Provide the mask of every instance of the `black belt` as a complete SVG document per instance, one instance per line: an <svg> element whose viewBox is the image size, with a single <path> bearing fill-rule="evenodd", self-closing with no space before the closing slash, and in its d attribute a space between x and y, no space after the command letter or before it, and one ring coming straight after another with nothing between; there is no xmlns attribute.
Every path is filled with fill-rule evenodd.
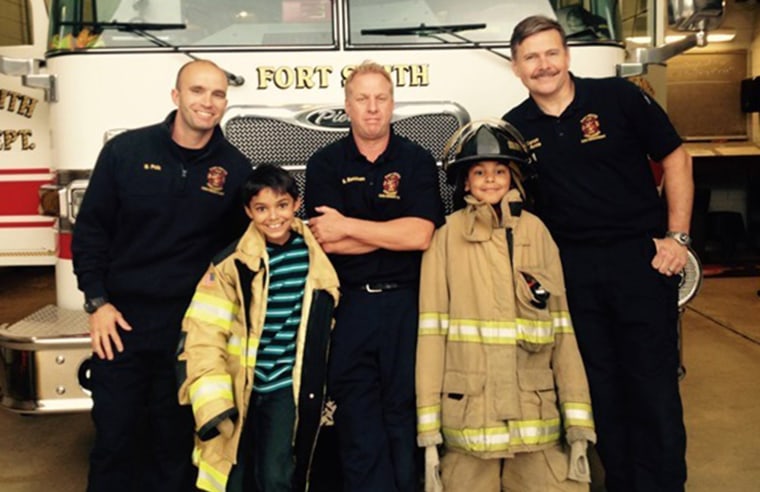
<svg viewBox="0 0 760 492"><path fill-rule="evenodd" d="M349 285L345 287L349 290L360 291L370 293L378 293L402 289L416 288L418 284L411 282L369 282L371 283Z"/></svg>

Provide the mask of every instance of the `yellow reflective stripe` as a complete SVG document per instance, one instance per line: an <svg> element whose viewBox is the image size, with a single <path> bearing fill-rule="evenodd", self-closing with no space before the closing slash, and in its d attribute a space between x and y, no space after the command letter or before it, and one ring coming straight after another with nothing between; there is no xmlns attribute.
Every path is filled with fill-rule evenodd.
<svg viewBox="0 0 760 492"><path fill-rule="evenodd" d="M593 415L591 405L583 403L564 403L561 405L564 418L565 427L574 426L580 426L594 428Z"/></svg>
<svg viewBox="0 0 760 492"><path fill-rule="evenodd" d="M247 350L247 356L245 359L241 359L241 363L246 367L255 367L257 358L258 344L254 343L249 343Z"/></svg>
<svg viewBox="0 0 760 492"><path fill-rule="evenodd" d="M516 340L516 329L514 323L501 321L487 321L467 319L450 320L449 334L448 339L452 341L477 343L500 344L515 344Z"/></svg>
<svg viewBox="0 0 760 492"><path fill-rule="evenodd" d="M186 313L186 316L221 328L227 332L230 328L231 324L238 311L238 305L226 299L200 292L196 292Z"/></svg>
<svg viewBox="0 0 760 492"><path fill-rule="evenodd" d="M222 375L206 376L202 377L190 385L189 390L189 394L192 405L193 411L196 412L204 405L210 401L220 399L226 399L234 402L232 388L232 377L228 374Z"/></svg>
<svg viewBox="0 0 760 492"><path fill-rule="evenodd" d="M498 427L479 429L457 429L443 428L442 431L446 445L451 447L465 450L482 452L505 451L509 449L510 441L510 436L509 431L506 426L498 426Z"/></svg>
<svg viewBox="0 0 760 492"><path fill-rule="evenodd" d="M243 353L243 339L236 335L231 335L228 340L227 351L230 355L239 357L240 363L243 367L255 367L258 345L251 340L246 350L247 351L245 355Z"/></svg>
<svg viewBox="0 0 760 492"><path fill-rule="evenodd" d="M432 405L434 406L418 407L417 412L417 420L418 422L417 427L418 433L438 430L440 427L440 405Z"/></svg>
<svg viewBox="0 0 760 492"><path fill-rule="evenodd" d="M548 419L550 420L509 421L508 426L501 426L479 429L459 429L443 428L442 430L447 446L471 451L482 452L508 451L512 448L524 445L534 445L550 443L559 440L560 434L559 419Z"/></svg>
<svg viewBox="0 0 760 492"><path fill-rule="evenodd" d="M541 420L515 421L509 421L509 426L513 439L513 444L516 445L524 444L529 445L544 444L558 440L560 436L560 418Z"/></svg>
<svg viewBox="0 0 760 492"><path fill-rule="evenodd" d="M444 313L427 312L419 314L419 327L418 332L419 336L427 336L431 335L436 336L444 336L448 333L449 322L448 315Z"/></svg>
<svg viewBox="0 0 760 492"><path fill-rule="evenodd" d="M228 339L227 346L227 350L228 354L236 356L240 356L242 349L242 339L237 335L232 334Z"/></svg>
<svg viewBox="0 0 760 492"><path fill-rule="evenodd" d="M527 320L529 319L517 318L517 335L518 339L537 344L549 344L554 342L554 328L551 321Z"/></svg>
<svg viewBox="0 0 760 492"><path fill-rule="evenodd" d="M515 322L507 321L488 321L469 319L451 319L448 328L448 339L452 341L495 344L515 344L517 340L524 340L531 343L546 344L553 343L556 327L553 321L544 321L519 318ZM424 325L421 317L420 324L420 331L426 331L427 335L440 335L445 333L435 332L435 328L428 318Z"/></svg>
<svg viewBox="0 0 760 492"><path fill-rule="evenodd" d="M198 466L199 469L198 476L196 483L197 487L203 490L218 492L225 492L228 476L212 467L211 465L200 458Z"/></svg>
<svg viewBox="0 0 760 492"><path fill-rule="evenodd" d="M566 311L554 311L551 313L553 320L553 324L555 332L560 333L570 334L574 333L571 320L570 314Z"/></svg>

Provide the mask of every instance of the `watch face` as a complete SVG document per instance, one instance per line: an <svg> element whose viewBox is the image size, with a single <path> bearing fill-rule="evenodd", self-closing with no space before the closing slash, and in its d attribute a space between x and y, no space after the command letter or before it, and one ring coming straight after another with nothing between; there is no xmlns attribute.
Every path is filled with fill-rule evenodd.
<svg viewBox="0 0 760 492"><path fill-rule="evenodd" d="M683 232L674 232L667 235L674 239L680 244L685 246L689 246L691 242L691 238L687 233Z"/></svg>
<svg viewBox="0 0 760 492"><path fill-rule="evenodd" d="M99 297L100 298L87 299L84 304L84 311L89 314L93 313L102 306L107 303L106 299Z"/></svg>

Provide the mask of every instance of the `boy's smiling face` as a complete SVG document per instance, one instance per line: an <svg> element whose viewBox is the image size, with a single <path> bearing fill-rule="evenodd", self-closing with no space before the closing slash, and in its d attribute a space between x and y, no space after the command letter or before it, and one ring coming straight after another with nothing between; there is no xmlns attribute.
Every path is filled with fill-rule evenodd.
<svg viewBox="0 0 760 492"><path fill-rule="evenodd" d="M484 202L494 205L500 202L510 189L511 179L511 171L507 164L496 161L481 161L470 166L467 175L465 183L465 191L469 193L478 200Z"/></svg>
<svg viewBox="0 0 760 492"><path fill-rule="evenodd" d="M268 242L279 245L285 244L290 237L291 227L300 204L300 198L296 199L286 192L278 192L267 186L254 196L245 208L246 213L256 227L265 237Z"/></svg>

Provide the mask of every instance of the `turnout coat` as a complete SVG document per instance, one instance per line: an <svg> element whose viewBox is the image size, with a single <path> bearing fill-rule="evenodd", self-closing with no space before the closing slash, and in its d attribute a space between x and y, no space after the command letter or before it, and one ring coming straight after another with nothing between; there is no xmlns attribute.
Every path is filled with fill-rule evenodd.
<svg viewBox="0 0 760 492"><path fill-rule="evenodd" d="M420 314L416 374L418 426L418 445L425 447L444 442L446 448L482 458L507 458L517 453L541 450L556 445L564 437L568 444L580 439L596 442L587 381L568 311L558 250L542 222L529 212L523 212L518 190L511 190L501 202L502 218L501 222L492 206L468 196L466 207L449 215L446 224L436 231L430 247L423 255L420 294ZM544 306L536 302L531 277L550 294ZM561 465L567 473L567 461Z"/></svg>
<svg viewBox="0 0 760 492"><path fill-rule="evenodd" d="M198 285L183 322L183 341L180 345L180 404L191 404L196 424L196 443L193 459L199 471L196 485L203 490L224 492L232 466L236 463L240 438L248 413L248 407L253 385L258 345L262 333L266 310L269 275L269 264L263 235L251 224L241 239L216 258ZM291 229L303 236L309 253L309 268L306 280L301 319L297 335L296 359L293 371L293 389L297 416L294 425L294 447L296 466L294 490L304 490L324 404L327 355L333 312L339 297L337 274L308 228L296 218ZM226 418L232 418L235 424L232 437L219 435L216 425Z"/></svg>

